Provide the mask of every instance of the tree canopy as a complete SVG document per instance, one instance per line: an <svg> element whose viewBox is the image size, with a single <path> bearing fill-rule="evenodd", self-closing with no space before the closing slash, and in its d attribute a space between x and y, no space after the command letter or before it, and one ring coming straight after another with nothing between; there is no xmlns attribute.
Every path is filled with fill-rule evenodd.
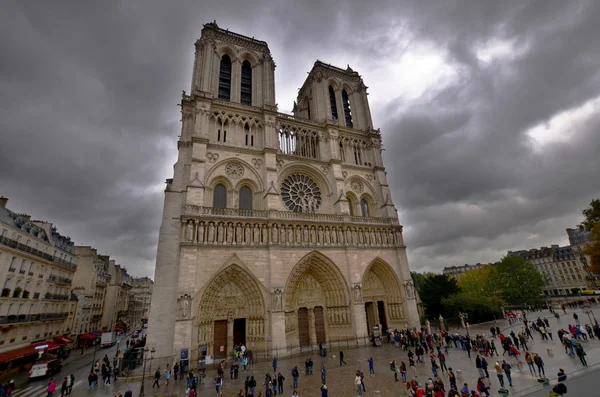
<svg viewBox="0 0 600 397"><path fill-rule="evenodd" d="M600 274L600 221L594 225L588 238L591 242L584 247L583 254L590 256L591 261L590 266L591 271L596 274Z"/></svg>
<svg viewBox="0 0 600 397"><path fill-rule="evenodd" d="M445 317L454 317L459 313L446 310L442 304L442 300L460 292L460 288L455 278L442 274L427 274L419 282L419 293L427 314L431 317L436 317L441 314Z"/></svg>
<svg viewBox="0 0 600 397"><path fill-rule="evenodd" d="M482 296L491 296L497 294L497 288L495 284L496 270L495 266L487 266L468 271L458 277L458 284L462 292L468 295L477 297Z"/></svg>
<svg viewBox="0 0 600 397"><path fill-rule="evenodd" d="M590 232L596 223L600 223L600 199L592 199L588 207L583 210L582 213L585 218L583 222L578 226L582 229Z"/></svg>
<svg viewBox="0 0 600 397"><path fill-rule="evenodd" d="M532 263L519 256L506 256L502 260L496 267L493 282L497 289L502 299L507 303L512 305L531 304L541 301L541 291L546 283L544 277L540 274Z"/></svg>

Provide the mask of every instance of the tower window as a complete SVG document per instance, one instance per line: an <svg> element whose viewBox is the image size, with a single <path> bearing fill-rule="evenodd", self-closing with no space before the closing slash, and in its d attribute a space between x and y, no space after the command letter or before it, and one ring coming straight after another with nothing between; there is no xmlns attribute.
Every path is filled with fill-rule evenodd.
<svg viewBox="0 0 600 397"><path fill-rule="evenodd" d="M252 68L249 61L245 60L242 64L241 75L241 103L247 105L252 105Z"/></svg>
<svg viewBox="0 0 600 397"><path fill-rule="evenodd" d="M227 190L225 186L221 184L216 185L216 186L214 190L213 201L213 207L219 209L221 209L226 208L227 198Z"/></svg>
<svg viewBox="0 0 600 397"><path fill-rule="evenodd" d="M368 204L365 199L361 199L360 203L361 211L361 215L365 217L368 217L369 215L369 211Z"/></svg>
<svg viewBox="0 0 600 397"><path fill-rule="evenodd" d="M353 124L351 111L348 94L347 94L346 90L342 90L342 100L345 118L346 124L347 127L352 128Z"/></svg>
<svg viewBox="0 0 600 397"><path fill-rule="evenodd" d="M228 101L230 100L231 84L231 72L232 68L230 56L224 54L220 62L219 87L218 99Z"/></svg>
<svg viewBox="0 0 600 397"><path fill-rule="evenodd" d="M253 147L254 145L254 134L251 130L248 124L247 123L244 125L245 141L246 146L250 146Z"/></svg>
<svg viewBox="0 0 600 397"><path fill-rule="evenodd" d="M253 208L253 200L252 193L251 189L245 186L240 189L239 196L239 206L240 210L246 210L251 211Z"/></svg>
<svg viewBox="0 0 600 397"><path fill-rule="evenodd" d="M329 97L330 101L331 113L333 120L337 120L338 119L338 115L336 103L335 94L333 87L329 84Z"/></svg>

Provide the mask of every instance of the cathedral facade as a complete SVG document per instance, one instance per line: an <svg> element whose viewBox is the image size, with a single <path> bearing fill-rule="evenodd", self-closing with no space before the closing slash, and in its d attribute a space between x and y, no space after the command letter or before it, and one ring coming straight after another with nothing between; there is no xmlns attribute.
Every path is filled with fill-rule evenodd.
<svg viewBox="0 0 600 397"><path fill-rule="evenodd" d="M147 346L155 349L157 358L178 357L184 348L192 361L204 355L218 358L230 355L235 345L244 342L249 349L273 351L281 355L299 348L369 336L374 326L397 328L418 327L419 319L400 223L391 198L382 157L381 133L373 128L365 86L360 75L349 67L342 69L317 61L299 92L292 115L279 113L275 101L274 64L267 43L219 28L216 23L205 24L197 44L190 94L183 93L181 104L182 126L173 178L167 180L148 330Z"/></svg>

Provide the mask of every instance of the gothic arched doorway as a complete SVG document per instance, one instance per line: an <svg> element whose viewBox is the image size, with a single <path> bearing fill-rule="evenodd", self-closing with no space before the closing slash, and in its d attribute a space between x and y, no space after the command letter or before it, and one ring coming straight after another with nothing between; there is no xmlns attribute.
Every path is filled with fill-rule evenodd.
<svg viewBox="0 0 600 397"><path fill-rule="evenodd" d="M329 341L345 339L353 335L348 287L343 275L332 261L321 253L312 252L300 260L295 266L290 274L286 283L284 299L286 344L290 347L315 345Z"/></svg>
<svg viewBox="0 0 600 397"><path fill-rule="evenodd" d="M377 325L381 325L384 331L390 328L402 328L401 319L404 318L402 307L402 292L398 278L392 268L386 262L377 257L366 269L363 277L362 288L362 294L366 313L368 333L372 335L372 328Z"/></svg>
<svg viewBox="0 0 600 397"><path fill-rule="evenodd" d="M249 347L264 349L265 337L269 333L266 318L266 311L264 297L259 283L254 276L240 266L233 264L216 274L208 284L203 293L198 307L198 347L206 346L207 354L219 359L230 355L235 345L242 343Z"/></svg>

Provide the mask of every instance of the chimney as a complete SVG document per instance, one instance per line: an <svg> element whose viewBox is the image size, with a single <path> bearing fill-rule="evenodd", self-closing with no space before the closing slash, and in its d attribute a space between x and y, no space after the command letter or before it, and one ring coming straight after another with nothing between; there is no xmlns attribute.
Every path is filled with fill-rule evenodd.
<svg viewBox="0 0 600 397"><path fill-rule="evenodd" d="M7 202L8 202L8 198L4 197L5 196L0 196L0 208L6 208Z"/></svg>

